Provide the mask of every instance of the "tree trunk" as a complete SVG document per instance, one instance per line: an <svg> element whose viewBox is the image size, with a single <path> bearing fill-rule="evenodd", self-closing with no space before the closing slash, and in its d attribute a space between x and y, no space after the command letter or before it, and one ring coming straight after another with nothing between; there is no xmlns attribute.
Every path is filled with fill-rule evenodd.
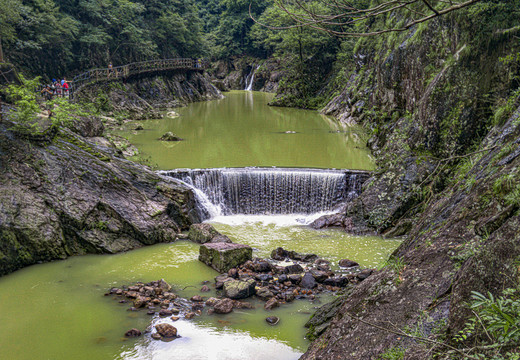
<svg viewBox="0 0 520 360"><path fill-rule="evenodd" d="M3 62L4 62L3 52L2 47L1 36L0 39L0 63Z"/></svg>

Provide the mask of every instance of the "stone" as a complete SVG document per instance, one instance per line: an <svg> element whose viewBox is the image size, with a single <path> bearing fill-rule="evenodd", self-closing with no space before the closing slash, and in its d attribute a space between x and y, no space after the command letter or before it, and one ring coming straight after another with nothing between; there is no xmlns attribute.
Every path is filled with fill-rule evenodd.
<svg viewBox="0 0 520 360"><path fill-rule="evenodd" d="M338 265L341 267L345 267L345 268L358 266L360 265L356 262L348 259L343 259L339 261Z"/></svg>
<svg viewBox="0 0 520 360"><path fill-rule="evenodd" d="M161 309L159 313L159 316L162 317L172 316L173 314L173 312L171 310L167 309Z"/></svg>
<svg viewBox="0 0 520 360"><path fill-rule="evenodd" d="M253 264L253 270L256 272L269 272L271 269L271 265L266 261L260 261L258 262Z"/></svg>
<svg viewBox="0 0 520 360"><path fill-rule="evenodd" d="M186 313L184 317L186 318L184 319L192 319L195 315L195 313L193 312L189 312L187 313Z"/></svg>
<svg viewBox="0 0 520 360"><path fill-rule="evenodd" d="M306 273L305 273L300 282L300 287L307 289L312 289L317 286L316 280L315 279L313 275L309 272L308 272Z"/></svg>
<svg viewBox="0 0 520 360"><path fill-rule="evenodd" d="M323 281L323 284L326 285L334 286L339 287L345 287L349 282L348 277L342 276L344 277L340 277L338 276L336 277L331 277Z"/></svg>
<svg viewBox="0 0 520 360"><path fill-rule="evenodd" d="M288 252L281 247L278 247L278 248L272 251L271 254L271 258L275 260L282 261L286 259L288 254L286 253Z"/></svg>
<svg viewBox="0 0 520 360"><path fill-rule="evenodd" d="M264 309L267 310L271 310L278 307L279 305L279 304L278 300L274 297L269 300L268 300L264 306Z"/></svg>
<svg viewBox="0 0 520 360"><path fill-rule="evenodd" d="M271 317L267 317L265 320L268 324L273 326L278 324L280 319L278 317L274 316L269 316Z"/></svg>
<svg viewBox="0 0 520 360"><path fill-rule="evenodd" d="M328 278L329 276L328 272L314 269L310 271L310 272L317 282L321 283L322 282Z"/></svg>
<svg viewBox="0 0 520 360"><path fill-rule="evenodd" d="M205 285L199 290L202 292L207 292L211 291L209 287L206 285Z"/></svg>
<svg viewBox="0 0 520 360"><path fill-rule="evenodd" d="M364 280L370 276L371 276L374 270L372 269L364 269L359 273L357 274L357 278L359 281L363 281Z"/></svg>
<svg viewBox="0 0 520 360"><path fill-rule="evenodd" d="M135 328L133 328L125 332L124 336L127 337L138 337L142 335L141 331Z"/></svg>
<svg viewBox="0 0 520 360"><path fill-rule="evenodd" d="M270 290L268 287L260 287L256 292L256 296L263 300L267 300L273 297L274 297L274 295Z"/></svg>
<svg viewBox="0 0 520 360"><path fill-rule="evenodd" d="M235 268L233 268L228 271L228 276L232 278L238 278L238 270Z"/></svg>
<svg viewBox="0 0 520 360"><path fill-rule="evenodd" d="M233 308L242 309L253 309L255 308L254 305L251 304L247 302L237 301L239 300L233 300Z"/></svg>
<svg viewBox="0 0 520 360"><path fill-rule="evenodd" d="M179 317L178 316L172 316L169 318L173 321L175 321L179 320Z"/></svg>
<svg viewBox="0 0 520 360"><path fill-rule="evenodd" d="M153 333L151 336L152 338L156 340L160 340L162 338L160 334L158 333Z"/></svg>
<svg viewBox="0 0 520 360"><path fill-rule="evenodd" d="M255 277L258 281L267 282L273 279L273 276L269 274L265 274L265 273L263 274L257 274Z"/></svg>
<svg viewBox="0 0 520 360"><path fill-rule="evenodd" d="M211 224L203 223L198 224L193 224L191 225L188 233L188 237L191 241L202 244L209 242L214 238L221 235Z"/></svg>
<svg viewBox="0 0 520 360"><path fill-rule="evenodd" d="M162 292L167 292L171 290L171 286L163 279L161 279L158 284L158 287L162 289L164 291Z"/></svg>
<svg viewBox="0 0 520 360"><path fill-rule="evenodd" d="M213 243L232 243L232 240L228 237L225 235L220 234L212 238L210 242Z"/></svg>
<svg viewBox="0 0 520 360"><path fill-rule="evenodd" d="M205 300L199 295L195 295L191 297L190 300L194 302L202 302Z"/></svg>
<svg viewBox="0 0 520 360"><path fill-rule="evenodd" d="M162 323L154 326L157 332L161 337L170 338L176 338L177 336L177 328L169 324L165 323Z"/></svg>
<svg viewBox="0 0 520 360"><path fill-rule="evenodd" d="M199 260L221 273L227 272L230 269L238 266L251 259L252 257L252 248L246 245L231 243L211 243L202 245L199 250Z"/></svg>
<svg viewBox="0 0 520 360"><path fill-rule="evenodd" d="M139 131L144 130L143 126L141 125L137 125L134 129L135 131Z"/></svg>
<svg viewBox="0 0 520 360"><path fill-rule="evenodd" d="M224 293L226 297L233 299L241 299L249 297L255 295L256 291L255 287L257 283L252 279L244 281L240 280L232 280L224 283Z"/></svg>
<svg viewBox="0 0 520 360"><path fill-rule="evenodd" d="M157 140L164 141L180 141L184 140L171 132L168 132L164 134Z"/></svg>
<svg viewBox="0 0 520 360"><path fill-rule="evenodd" d="M288 274L295 274L302 273L304 270L301 265L297 264L293 264L285 267L285 272Z"/></svg>
<svg viewBox="0 0 520 360"><path fill-rule="evenodd" d="M146 304L146 298L142 296L138 296L134 301L134 307L136 308L140 308L145 306Z"/></svg>
<svg viewBox="0 0 520 360"><path fill-rule="evenodd" d="M214 306L219 300L220 299L213 297L211 297L204 303L208 306Z"/></svg>
<svg viewBox="0 0 520 360"><path fill-rule="evenodd" d="M232 300L228 298L224 298L216 302L214 306L214 312L218 314L226 314L232 312L233 308L233 300Z"/></svg>

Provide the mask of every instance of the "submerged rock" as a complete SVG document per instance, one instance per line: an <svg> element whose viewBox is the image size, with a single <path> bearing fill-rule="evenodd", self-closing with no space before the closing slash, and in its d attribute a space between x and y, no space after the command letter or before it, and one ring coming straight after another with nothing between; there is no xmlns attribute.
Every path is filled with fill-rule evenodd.
<svg viewBox="0 0 520 360"><path fill-rule="evenodd" d="M127 337L138 337L142 335L141 331L135 328L134 328L127 331L124 336Z"/></svg>
<svg viewBox="0 0 520 360"><path fill-rule="evenodd" d="M348 259L343 259L339 261L339 266L344 267L351 267L358 266L360 265L356 262Z"/></svg>
<svg viewBox="0 0 520 360"><path fill-rule="evenodd" d="M230 269L244 263L252 258L252 248L246 245L231 243L209 243L201 246L199 250L199 260L211 267L217 271L222 273L226 272Z"/></svg>
<svg viewBox="0 0 520 360"><path fill-rule="evenodd" d="M180 141L184 140L171 132L168 132L164 134L157 140L164 141Z"/></svg>
<svg viewBox="0 0 520 360"><path fill-rule="evenodd" d="M274 316L270 316L265 319L268 324L273 325L273 326L278 324L280 319L278 317Z"/></svg>

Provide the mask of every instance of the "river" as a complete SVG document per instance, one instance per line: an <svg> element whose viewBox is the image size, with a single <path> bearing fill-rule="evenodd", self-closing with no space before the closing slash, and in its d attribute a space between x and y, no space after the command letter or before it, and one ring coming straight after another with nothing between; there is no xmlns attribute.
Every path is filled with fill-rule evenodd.
<svg viewBox="0 0 520 360"><path fill-rule="evenodd" d="M307 348L304 325L316 307L331 299L333 295L321 295L316 301L298 300L269 312L263 310L263 303L254 299L249 300L257 307L253 310L236 310L230 315L202 315L190 320L180 319L174 323L182 337L170 342L155 341L147 334L139 338L123 338L124 331L134 328L145 330L152 322L163 321L142 311L130 313L128 304L121 304L105 294L111 287L127 285L137 281L147 282L163 278L174 286L174 292L184 297L200 294L206 297L217 295L213 287L210 293L199 293L205 281L211 286L217 273L197 260L199 246L188 241L178 241L170 244L160 244L121 254L79 256L51 263L35 265L0 278L0 359L86 359L145 359L248 360L265 359L282 360L297 359ZM271 95L246 92L232 92L224 100L193 104L179 110L180 117L143 121L144 131L136 132L129 130L123 133L162 169L219 167L270 166L369 169L373 166L356 130L343 128L328 119L310 111L267 107ZM341 272L336 262L344 258L355 260L363 267L379 267L399 244L398 240L348 235L340 230L314 230L301 224L301 217L295 214L272 216L221 216L208 220L220 231L236 242L253 246L255 256L268 257L271 250L279 246L300 252L317 254L331 261L333 270ZM186 141L167 143L156 140L166 131L174 132ZM270 326L263 319L274 314L281 319L278 325Z"/></svg>

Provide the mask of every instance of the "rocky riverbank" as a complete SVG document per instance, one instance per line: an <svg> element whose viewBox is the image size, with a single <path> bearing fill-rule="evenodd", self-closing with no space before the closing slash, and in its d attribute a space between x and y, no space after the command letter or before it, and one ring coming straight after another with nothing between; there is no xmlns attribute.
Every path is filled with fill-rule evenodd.
<svg viewBox="0 0 520 360"><path fill-rule="evenodd" d="M184 106L189 103L219 99L223 97L221 93L211 82L205 73L193 72L173 72L169 74L165 74L158 76L130 78L123 82L115 82L97 83L93 86L87 87L78 94L78 100L89 102L95 101L98 106L109 115L122 114L132 119L162 118L161 110Z"/></svg>
<svg viewBox="0 0 520 360"><path fill-rule="evenodd" d="M504 289L520 287L518 263L520 252L517 233L520 225L518 191L520 99L508 65L499 59L517 46L510 37L491 34L486 45L474 41L474 34L480 32L463 19L447 17L393 39L391 43L370 39L360 41L359 51L354 56L344 89L323 111L346 123L361 123L373 131L369 144L377 160L378 169L364 185L362 194L337 215L323 220L322 224L337 224L354 233L378 232L390 236L408 235L406 239L394 253L385 268L333 303L322 308L309 323L310 328L329 326L313 343L301 359L372 359L391 358L398 353L400 359L425 359L437 354L451 359L443 345L437 346L431 341L468 349L483 340L472 336L462 343L452 340L473 314L468 305L472 291L500 296ZM490 14L479 13L483 20ZM497 94L506 94L501 100ZM491 45L496 51L488 51Z"/></svg>
<svg viewBox="0 0 520 360"><path fill-rule="evenodd" d="M74 131L64 128L50 133L44 138L32 138L10 130L12 126L6 121L0 123L0 229L0 276L32 264L66 258L71 255L91 253L113 253L161 242L174 241L178 232L189 227L190 223L200 221L195 210L195 200L191 190L169 179L161 177L146 167L126 160L113 149L99 145L92 140L103 133L103 126L100 120L94 117L86 119L77 119Z"/></svg>

